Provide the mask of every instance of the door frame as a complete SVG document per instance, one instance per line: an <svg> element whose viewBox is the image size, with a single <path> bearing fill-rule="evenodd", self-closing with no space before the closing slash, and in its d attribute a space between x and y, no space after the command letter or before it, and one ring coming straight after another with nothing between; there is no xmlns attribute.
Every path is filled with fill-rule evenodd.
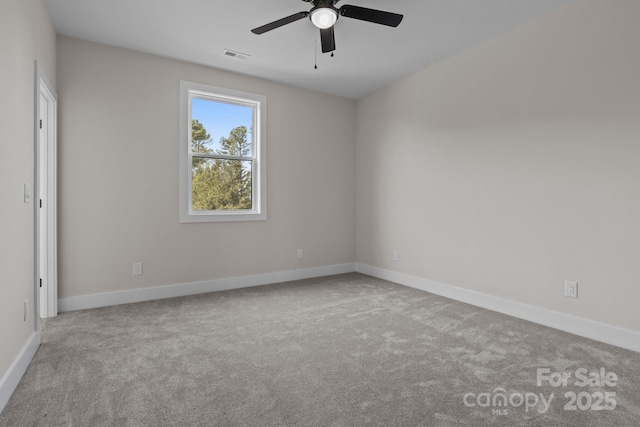
<svg viewBox="0 0 640 427"><path fill-rule="evenodd" d="M58 96L43 70L36 60L35 67L35 121L34 125L35 143L34 152L35 156L34 175L35 198L34 203L35 231L35 258L34 262L35 280L34 313L36 330L40 330L40 318L57 316L57 137L57 110ZM41 111L41 98L45 99L47 111ZM41 131L46 136L46 140L42 142ZM41 278L43 284L41 288Z"/></svg>

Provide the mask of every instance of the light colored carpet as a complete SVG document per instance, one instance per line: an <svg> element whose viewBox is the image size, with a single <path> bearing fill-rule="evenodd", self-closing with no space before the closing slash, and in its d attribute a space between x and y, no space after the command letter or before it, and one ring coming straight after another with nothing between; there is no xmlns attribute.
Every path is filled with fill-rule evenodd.
<svg viewBox="0 0 640 427"><path fill-rule="evenodd" d="M1 426L451 426L459 425L558 426L640 426L640 355L389 282L357 274L350 274L260 287L67 313L45 322L41 347L0 418ZM575 370L582 368L590 375L603 369L617 375L616 386L576 386ZM566 387L537 386L537 368L573 375ZM574 393L579 396L575 411L563 408L570 400L564 393ZM534 404L533 394L549 399L555 394L547 411L542 403ZM616 393L598 406L599 393ZM613 405L613 410L595 408Z"/></svg>

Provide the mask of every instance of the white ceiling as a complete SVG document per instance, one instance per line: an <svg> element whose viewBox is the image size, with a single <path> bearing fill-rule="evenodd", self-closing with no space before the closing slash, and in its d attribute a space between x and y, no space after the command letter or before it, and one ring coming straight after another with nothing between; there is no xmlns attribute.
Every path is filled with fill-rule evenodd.
<svg viewBox="0 0 640 427"><path fill-rule="evenodd" d="M319 32L307 18L261 35L250 33L251 29L298 12L310 10L311 4L297 0L48 0L48 5L57 34L154 54L250 75L351 98L359 98L381 87L543 15L575 0L343 0L336 5L350 4L404 14L403 21L397 29L342 17L335 25L336 46L335 57L320 53ZM224 48L251 55L251 59L243 60L223 55ZM318 69L314 69L314 48L317 39Z"/></svg>

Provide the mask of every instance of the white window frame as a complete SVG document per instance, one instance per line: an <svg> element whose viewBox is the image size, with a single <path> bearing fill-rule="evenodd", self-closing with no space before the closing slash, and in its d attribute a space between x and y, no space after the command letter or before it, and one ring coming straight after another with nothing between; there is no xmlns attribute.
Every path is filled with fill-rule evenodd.
<svg viewBox="0 0 640 427"><path fill-rule="evenodd" d="M243 221L267 220L266 200L266 96L187 81L180 81L180 156L180 182L179 195L180 203L179 213L180 223ZM250 106L254 109L252 136L253 140L252 175L252 210L223 210L193 211L192 206L192 160L193 154L191 150L191 101L194 97L210 99L214 101L226 102L239 105Z"/></svg>

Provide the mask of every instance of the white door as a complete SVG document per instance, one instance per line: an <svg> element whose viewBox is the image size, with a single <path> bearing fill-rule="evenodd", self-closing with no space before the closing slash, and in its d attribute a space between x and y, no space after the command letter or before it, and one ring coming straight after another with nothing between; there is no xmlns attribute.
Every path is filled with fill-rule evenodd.
<svg viewBox="0 0 640 427"><path fill-rule="evenodd" d="M57 232L56 205L57 183L56 177L57 151L57 95L38 66L37 92L36 140L36 181L37 185L36 212L37 223L36 228L37 260L36 283L39 303L38 307L41 318L57 316Z"/></svg>
<svg viewBox="0 0 640 427"><path fill-rule="evenodd" d="M47 143L48 107L47 100L44 95L40 92L40 112L38 154L38 158L39 180L38 184L39 192L39 199L35 201L39 208L38 214L39 224L39 261L40 317L44 318L48 317L48 303L47 292L49 283L47 271L48 263L48 240L47 227L48 223L46 206L48 202L47 191L47 149L48 145Z"/></svg>

